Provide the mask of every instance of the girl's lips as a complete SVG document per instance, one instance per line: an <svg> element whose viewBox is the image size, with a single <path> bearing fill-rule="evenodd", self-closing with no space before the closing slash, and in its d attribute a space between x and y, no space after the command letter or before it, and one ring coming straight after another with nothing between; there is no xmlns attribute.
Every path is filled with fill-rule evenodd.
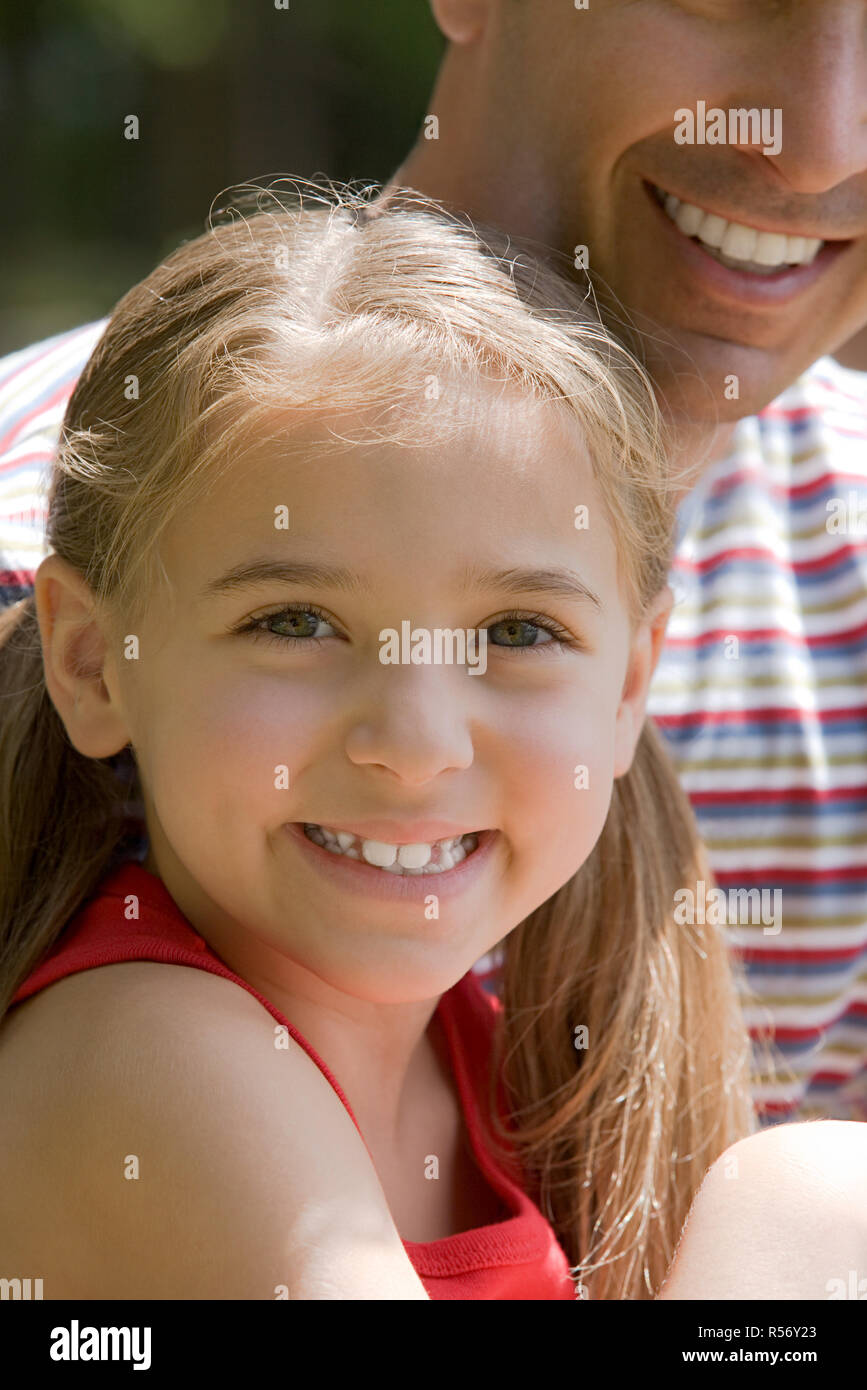
<svg viewBox="0 0 867 1390"><path fill-rule="evenodd" d="M433 874L398 875L322 848L307 837L302 823L285 823L283 829L308 857L312 865L339 887L349 892L390 901L407 901L421 905L431 893L439 898L452 897L472 887L486 871L500 841L499 830L479 831L477 848L452 869Z"/></svg>
<svg viewBox="0 0 867 1390"><path fill-rule="evenodd" d="M679 256L691 274L702 281L705 288L719 297L732 302L761 307L784 306L814 284L837 258L852 246L852 241L830 241L820 250L811 264L786 268L769 275L757 275L727 267L705 251L697 241L681 232L659 203L651 185L644 181L645 192L672 248Z"/></svg>

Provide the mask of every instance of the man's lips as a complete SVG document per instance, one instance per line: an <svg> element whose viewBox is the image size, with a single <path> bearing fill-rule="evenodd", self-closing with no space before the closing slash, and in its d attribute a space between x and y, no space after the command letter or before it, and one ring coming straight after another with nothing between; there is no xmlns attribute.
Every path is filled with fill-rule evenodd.
<svg viewBox="0 0 867 1390"><path fill-rule="evenodd" d="M810 264L782 267L779 271L759 275L722 264L697 241L687 236L675 225L657 199L653 185L642 180L646 196L666 240L692 279L698 280L704 290L717 298L742 307L771 307L784 306L811 287L841 255L853 245L853 241L829 241Z"/></svg>
<svg viewBox="0 0 867 1390"><path fill-rule="evenodd" d="M657 189L662 196L673 194L679 202L698 207L708 215L720 217L726 222L749 227L758 232L795 238L816 239L823 242L849 243L856 238L840 236L835 228L820 226L818 222L808 223L794 217L787 221L769 218L761 208L745 213L739 210L711 205L702 198L697 198L670 186L668 182L661 184L646 180L641 180L650 191Z"/></svg>

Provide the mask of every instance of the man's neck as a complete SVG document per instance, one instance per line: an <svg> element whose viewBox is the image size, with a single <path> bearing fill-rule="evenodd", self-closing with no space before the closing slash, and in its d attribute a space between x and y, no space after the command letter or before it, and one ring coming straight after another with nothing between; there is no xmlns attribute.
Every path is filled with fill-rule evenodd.
<svg viewBox="0 0 867 1390"><path fill-rule="evenodd" d="M492 210L497 191L483 179L467 178L468 171L463 161L444 161L440 142L419 140L383 189L383 198L387 198L390 191L400 186L410 188L453 207L478 220L487 220L520 235L512 221L522 219L519 207L502 208L498 214ZM673 473L682 475L676 491L678 503L694 488L711 467L725 458L730 450L737 422L724 422L715 427L680 417L672 428L672 442L669 457Z"/></svg>
<svg viewBox="0 0 867 1390"><path fill-rule="evenodd" d="M676 489L676 498L678 505L700 482L710 469L727 457L731 449L738 421L721 423L708 438L707 427L697 423L681 424L672 431L673 439L669 454L671 473L677 478Z"/></svg>
<svg viewBox="0 0 867 1390"><path fill-rule="evenodd" d="M516 231L518 181L511 176L504 190L497 190L496 162L487 156L482 127L490 113L479 90L478 76L467 67L468 57L460 45L449 45L426 110L438 113L444 130L452 131L452 139L427 139L420 135L384 190L384 197L393 187L408 187L480 220L507 222L512 233ZM472 132L472 138L460 140L460 158L454 158L454 132Z"/></svg>

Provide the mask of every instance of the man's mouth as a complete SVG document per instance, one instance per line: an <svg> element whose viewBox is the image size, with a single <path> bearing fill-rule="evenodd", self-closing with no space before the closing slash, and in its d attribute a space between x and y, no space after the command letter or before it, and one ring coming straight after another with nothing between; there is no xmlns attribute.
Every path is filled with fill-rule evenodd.
<svg viewBox="0 0 867 1390"><path fill-rule="evenodd" d="M726 267L759 276L774 275L787 268L810 265L827 243L819 239L781 233L771 233L726 219L685 201L655 185L651 185L655 196L669 218L686 237L699 241L706 252Z"/></svg>

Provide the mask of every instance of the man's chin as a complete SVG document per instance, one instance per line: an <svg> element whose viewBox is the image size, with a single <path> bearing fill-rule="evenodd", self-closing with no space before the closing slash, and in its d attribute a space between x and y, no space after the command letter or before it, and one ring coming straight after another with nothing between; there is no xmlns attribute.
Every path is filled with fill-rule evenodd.
<svg viewBox="0 0 867 1390"><path fill-rule="evenodd" d="M773 353L730 343L715 342L708 348L692 343L672 352L651 344L645 351L645 362L664 413L671 419L711 429L717 424L732 423L760 412L798 379L819 356L820 352L796 360Z"/></svg>

